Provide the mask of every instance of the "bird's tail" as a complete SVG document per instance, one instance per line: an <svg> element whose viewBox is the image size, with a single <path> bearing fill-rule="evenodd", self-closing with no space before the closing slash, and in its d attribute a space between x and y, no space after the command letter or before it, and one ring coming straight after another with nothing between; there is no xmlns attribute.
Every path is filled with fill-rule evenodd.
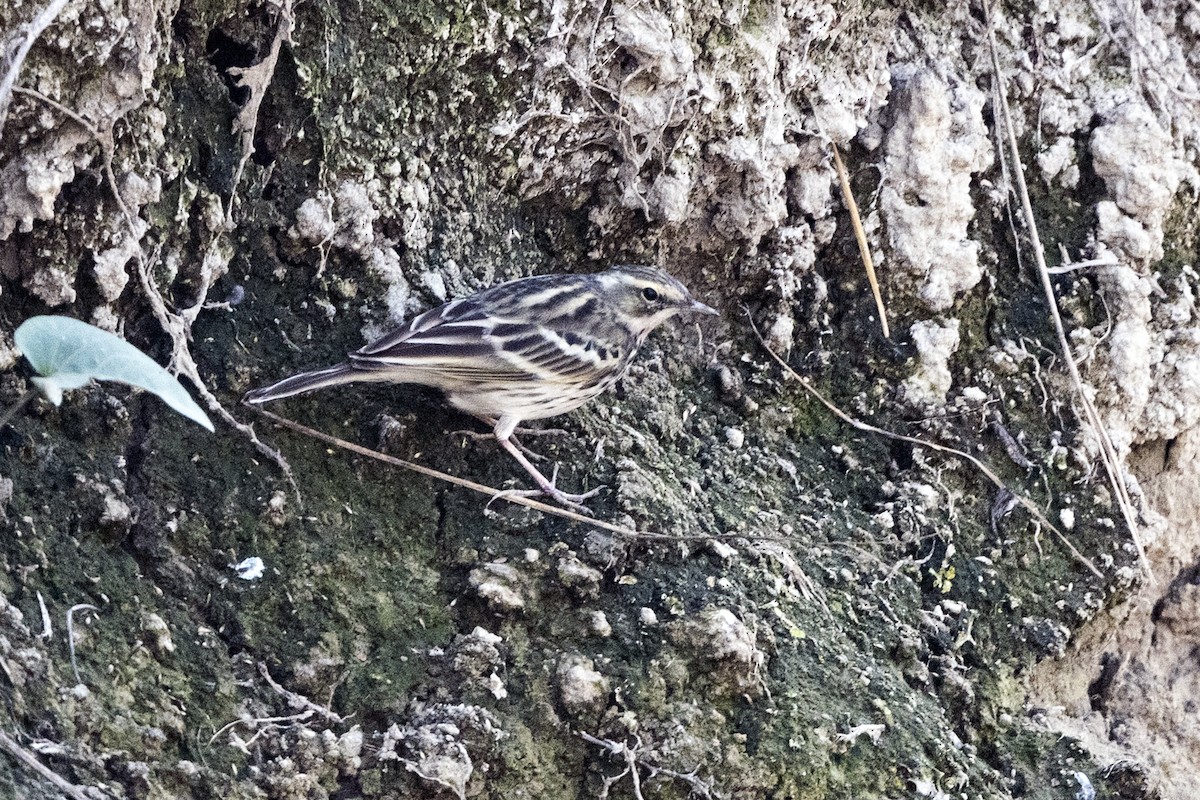
<svg viewBox="0 0 1200 800"><path fill-rule="evenodd" d="M349 364L343 363L329 368L302 373L285 379L266 387L250 391L243 398L246 403L260 404L315 390L363 379L363 373Z"/></svg>

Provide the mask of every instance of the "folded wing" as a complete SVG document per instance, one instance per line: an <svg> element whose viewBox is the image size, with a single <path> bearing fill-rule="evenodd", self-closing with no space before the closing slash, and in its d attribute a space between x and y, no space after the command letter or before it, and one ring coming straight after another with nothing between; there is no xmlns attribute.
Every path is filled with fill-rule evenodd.
<svg viewBox="0 0 1200 800"><path fill-rule="evenodd" d="M570 331L562 331L509 314L498 316L470 298L452 302L418 316L408 325L352 353L348 360L357 370L420 373L408 379L446 388L461 383L509 382L522 383L533 381L574 384L595 380L623 367L625 348L618 344L601 342Z"/></svg>

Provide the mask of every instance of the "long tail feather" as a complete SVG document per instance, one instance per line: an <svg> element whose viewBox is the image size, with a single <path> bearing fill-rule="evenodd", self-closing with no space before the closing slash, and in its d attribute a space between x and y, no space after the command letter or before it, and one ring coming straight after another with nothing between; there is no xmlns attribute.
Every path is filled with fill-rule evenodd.
<svg viewBox="0 0 1200 800"><path fill-rule="evenodd" d="M244 397L245 401L254 404L259 404L345 383L361 380L365 377L361 371L348 364L340 364L329 368L302 373L285 379L266 387L250 391Z"/></svg>

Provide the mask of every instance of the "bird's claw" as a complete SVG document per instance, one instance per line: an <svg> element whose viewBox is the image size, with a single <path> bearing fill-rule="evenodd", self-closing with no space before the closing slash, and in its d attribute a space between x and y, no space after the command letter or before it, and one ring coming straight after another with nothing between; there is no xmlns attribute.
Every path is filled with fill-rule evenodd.
<svg viewBox="0 0 1200 800"><path fill-rule="evenodd" d="M512 494L525 497L533 497L544 496L569 509L588 516L594 516L593 512L583 502L594 497L607 487L601 485L586 492L577 494L564 492L552 486L531 490L511 490L502 494Z"/></svg>
<svg viewBox="0 0 1200 800"><path fill-rule="evenodd" d="M582 502L595 496L605 488L603 484L584 493L575 494L563 492L556 486L559 469L559 465L556 463L550 479L544 483L539 481L539 488L538 492L553 499L560 504L584 514L591 515L591 511Z"/></svg>
<svg viewBox="0 0 1200 800"><path fill-rule="evenodd" d="M586 492L577 494L565 493L553 487L551 491L539 490L542 494L550 497L560 504L585 515L593 516L593 512L583 503L602 491L606 487L602 485Z"/></svg>
<svg viewBox="0 0 1200 800"><path fill-rule="evenodd" d="M583 503L600 492L605 487L601 486L581 494L566 493L557 488L558 464L556 463L551 477L547 478L524 456L512 437L496 437L502 446L520 463L534 480L539 488L537 491L520 491L513 493L528 497L540 494L546 496L563 506L584 514L592 513Z"/></svg>
<svg viewBox="0 0 1200 800"><path fill-rule="evenodd" d="M543 483L539 480L539 488L526 490L512 489L500 491L488 502L488 506L497 499L503 499L507 497L516 497L533 498L541 496L550 498L559 504L578 513L593 516L592 512L583 502L597 496L607 485L601 485L583 493L567 493L557 488L558 465L556 464L551 478Z"/></svg>

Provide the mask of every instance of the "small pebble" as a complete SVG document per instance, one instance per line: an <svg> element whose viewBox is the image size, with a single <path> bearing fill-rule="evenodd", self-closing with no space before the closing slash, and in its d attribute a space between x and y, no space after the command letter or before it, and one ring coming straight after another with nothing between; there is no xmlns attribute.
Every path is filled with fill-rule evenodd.
<svg viewBox="0 0 1200 800"><path fill-rule="evenodd" d="M593 610L589 616L589 625L593 633L603 638L609 638L612 634L612 628L604 612L600 610Z"/></svg>

